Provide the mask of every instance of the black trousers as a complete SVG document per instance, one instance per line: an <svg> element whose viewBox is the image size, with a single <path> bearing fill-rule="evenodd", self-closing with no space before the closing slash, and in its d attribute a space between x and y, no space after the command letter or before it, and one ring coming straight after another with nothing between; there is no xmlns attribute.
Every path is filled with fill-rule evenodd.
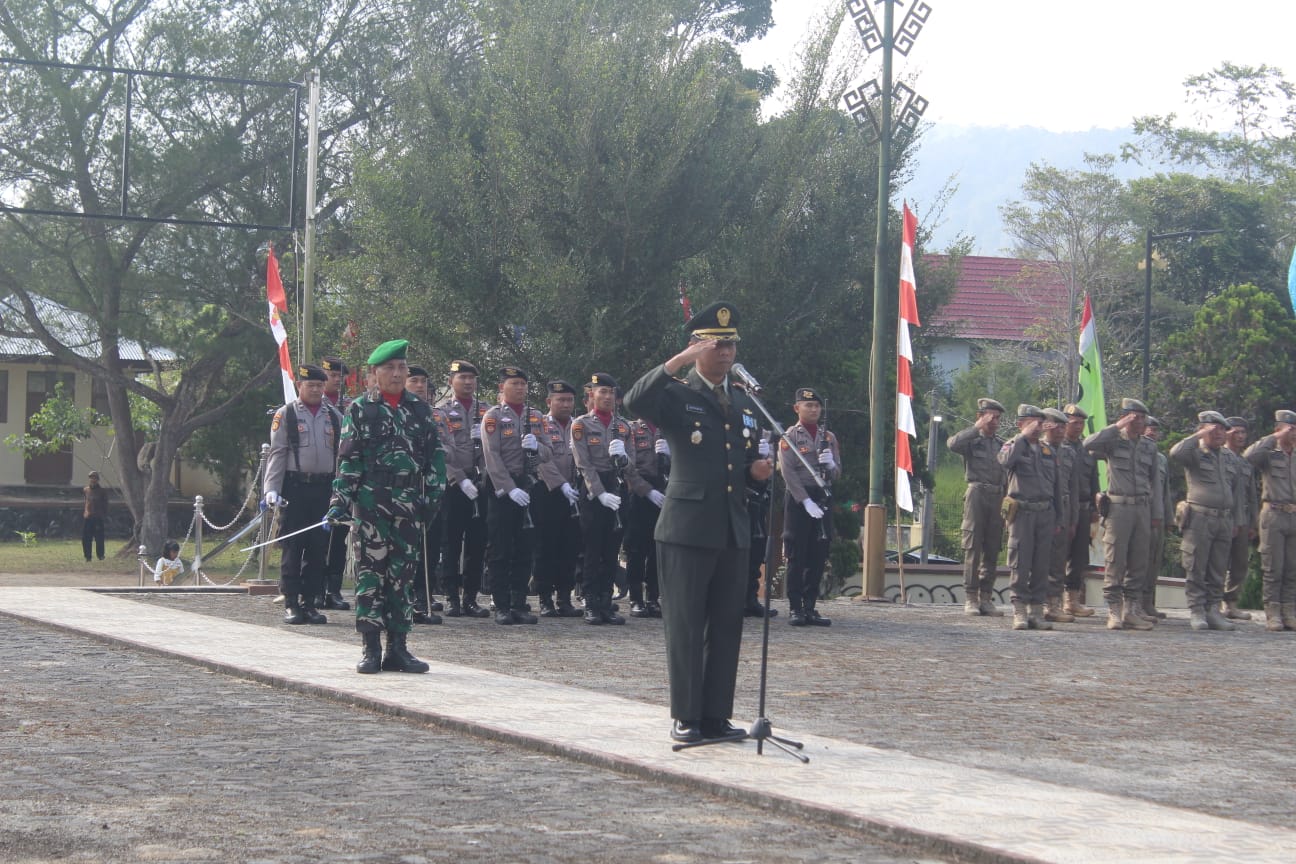
<svg viewBox="0 0 1296 864"><path fill-rule="evenodd" d="M419 605L426 610L426 602L431 594L435 594L442 589L439 582L439 564L442 552L442 539L444 535L444 506L440 506L432 519L424 528L423 546L419 551L422 566L414 579L414 593Z"/></svg>
<svg viewBox="0 0 1296 864"><path fill-rule="evenodd" d="M1079 508L1079 521L1068 551L1064 584L1064 589L1070 591L1083 591L1085 576L1090 568L1090 515L1092 511L1088 508Z"/></svg>
<svg viewBox="0 0 1296 864"><path fill-rule="evenodd" d="M105 556L105 530L104 517L85 517L82 535L82 544L85 561L91 561L92 542L93 540L98 559L103 560Z"/></svg>
<svg viewBox="0 0 1296 864"><path fill-rule="evenodd" d="M710 549L658 542L662 608L666 642L672 718L685 721L722 721L731 718L743 624L743 598L749 550L745 548Z"/></svg>
<svg viewBox="0 0 1296 864"><path fill-rule="evenodd" d="M751 543L747 573L748 575L745 598L750 605L758 602L761 573L768 552L769 506L752 504L749 498L749 514L751 529Z"/></svg>
<svg viewBox="0 0 1296 864"><path fill-rule="evenodd" d="M489 494L487 518L490 541L488 549L488 564L491 574L492 596L497 612L515 608L521 611L526 602L530 573L532 528L523 528L528 508L520 507L506 495L497 497L492 489Z"/></svg>
<svg viewBox="0 0 1296 864"><path fill-rule="evenodd" d="M579 516L573 515L571 506L560 489L551 491L541 484L537 484L532 491L531 512L537 529L533 567L533 577L541 604L556 599L562 602L570 601L574 585L576 562L581 552L582 537Z"/></svg>
<svg viewBox="0 0 1296 864"><path fill-rule="evenodd" d="M285 598L285 606L299 605L314 608L317 598L321 597L325 588L325 560L329 547L329 533L318 527L284 540L282 546L280 589ZM298 484L289 479L284 484L283 497L288 500L281 519L281 536L313 524L318 526L327 511L331 494L331 485L327 483Z"/></svg>
<svg viewBox="0 0 1296 864"><path fill-rule="evenodd" d="M475 518L476 503L468 499L456 484L448 487L441 503L444 525L441 561L446 594L458 596L460 590L465 600L475 600L480 591L487 539L487 520L484 516ZM488 504L478 497L484 514Z"/></svg>
<svg viewBox="0 0 1296 864"><path fill-rule="evenodd" d="M617 514L594 499L582 497L579 504L584 556L582 566L582 592L587 604L605 595L610 599L619 563L618 552L621 544L622 532L616 528Z"/></svg>
<svg viewBox="0 0 1296 864"><path fill-rule="evenodd" d="M790 496L785 496L785 504L783 540L787 566L786 588L790 609L808 611L816 607L825 565L827 561L832 534L831 516L827 511L822 519L813 519L806 513L804 507Z"/></svg>
<svg viewBox="0 0 1296 864"><path fill-rule="evenodd" d="M626 524L624 545L627 561L627 573L628 589L633 602L642 602L645 598L650 601L657 601L659 597L656 545L653 535L661 509L646 498L634 495L629 498L625 520Z"/></svg>
<svg viewBox="0 0 1296 864"><path fill-rule="evenodd" d="M326 558L326 584L328 593L337 595L341 594L347 554L347 542L349 534L349 524L339 524L333 526L329 534L328 548Z"/></svg>

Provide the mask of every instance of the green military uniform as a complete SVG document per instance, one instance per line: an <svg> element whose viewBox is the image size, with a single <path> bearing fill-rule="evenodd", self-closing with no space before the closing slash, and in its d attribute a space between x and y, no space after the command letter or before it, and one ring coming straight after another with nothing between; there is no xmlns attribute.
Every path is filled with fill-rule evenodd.
<svg viewBox="0 0 1296 864"><path fill-rule="evenodd" d="M707 382L694 367L684 379L673 378L661 364L644 375L628 392L624 404L633 414L655 424L669 445L672 457L671 474L655 531L670 683L672 717L695 735L724 735L721 730L731 715L743 621L743 604L750 540L750 522L747 507L748 466L756 459L758 439L743 419L755 406L743 390L727 381ZM685 327L695 338L736 341L737 314L730 303L719 302L698 313Z"/></svg>
<svg viewBox="0 0 1296 864"><path fill-rule="evenodd" d="M413 618L412 580L421 566L422 532L443 487L445 467L432 412L427 403L407 391L389 399L376 389L351 403L344 419L329 516L335 519L348 510L353 519L357 563L356 628L361 634L375 635L385 630L403 648L404 635L411 631ZM404 357L404 339L381 345L368 359L371 367Z"/></svg>

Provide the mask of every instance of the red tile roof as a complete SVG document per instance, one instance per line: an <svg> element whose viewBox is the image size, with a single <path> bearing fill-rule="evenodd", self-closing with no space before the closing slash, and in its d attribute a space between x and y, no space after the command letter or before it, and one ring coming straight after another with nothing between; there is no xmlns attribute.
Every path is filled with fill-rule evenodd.
<svg viewBox="0 0 1296 864"><path fill-rule="evenodd" d="M1023 259L976 256L965 256L958 261L960 268L955 290L951 298L934 316L932 323L953 338L1013 341L1031 341L1026 331L1039 321L1061 317L1067 298L1066 283L1055 267L1047 262ZM934 269L949 266L948 255L929 254L924 257L928 266Z"/></svg>

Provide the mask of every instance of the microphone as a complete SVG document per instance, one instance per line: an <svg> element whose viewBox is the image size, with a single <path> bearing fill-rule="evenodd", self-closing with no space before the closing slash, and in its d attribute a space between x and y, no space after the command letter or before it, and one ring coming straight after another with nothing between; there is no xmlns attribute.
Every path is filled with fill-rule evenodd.
<svg viewBox="0 0 1296 864"><path fill-rule="evenodd" d="M740 363L733 363L730 370L738 377L740 381L748 387L753 393L759 393L763 391L763 388L754 376Z"/></svg>

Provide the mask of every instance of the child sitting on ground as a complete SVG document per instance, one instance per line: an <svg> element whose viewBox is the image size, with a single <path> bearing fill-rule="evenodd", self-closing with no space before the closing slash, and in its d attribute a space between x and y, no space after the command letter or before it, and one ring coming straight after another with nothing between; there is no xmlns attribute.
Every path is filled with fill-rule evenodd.
<svg viewBox="0 0 1296 864"><path fill-rule="evenodd" d="M169 541L164 545L163 557L159 558L154 569L154 584L171 585L174 579L183 572L183 562L179 559L180 545L174 541Z"/></svg>

